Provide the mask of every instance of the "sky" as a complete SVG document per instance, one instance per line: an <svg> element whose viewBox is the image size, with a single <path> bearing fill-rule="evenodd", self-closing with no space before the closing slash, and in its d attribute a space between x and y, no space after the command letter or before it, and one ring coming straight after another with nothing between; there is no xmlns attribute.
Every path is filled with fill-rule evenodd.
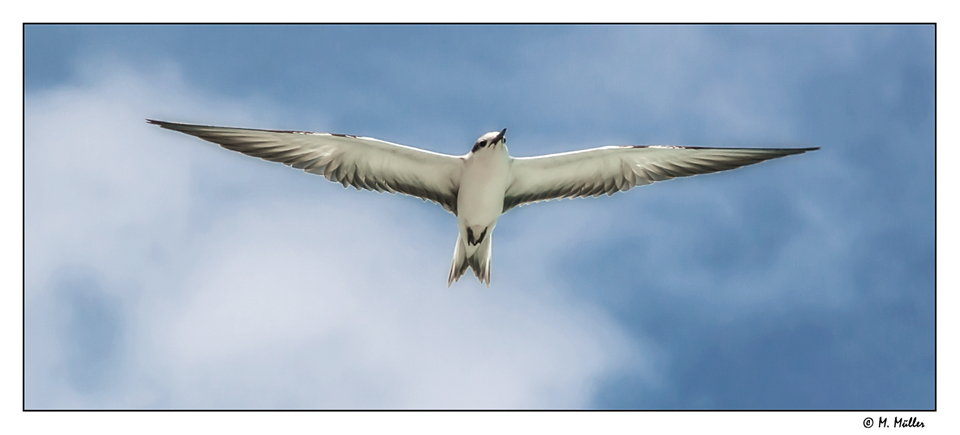
<svg viewBox="0 0 960 435"><path fill-rule="evenodd" d="M934 28L930 26L231 26L85 26L27 25L24 29L24 401L26 409L434 409L927 410L935 408L935 219ZM521 157L610 145L683 145L729 147L818 147L822 149L732 171L655 183L609 197L555 201L520 207L501 217L494 235L491 288L484 287L469 273L448 289L445 282L456 239L456 219L436 204L405 196L346 189L317 176L228 151L209 143L144 123L145 118L215 125L357 134L454 155L466 154L479 135L506 127L511 155Z"/></svg>

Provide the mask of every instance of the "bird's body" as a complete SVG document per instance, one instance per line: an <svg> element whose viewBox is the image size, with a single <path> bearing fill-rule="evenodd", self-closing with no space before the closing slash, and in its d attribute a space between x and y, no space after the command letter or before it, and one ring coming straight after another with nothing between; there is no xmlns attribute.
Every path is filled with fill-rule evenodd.
<svg viewBox="0 0 960 435"><path fill-rule="evenodd" d="M503 210L503 199L512 175L510 171L510 160L503 137L505 130L499 134L489 133L478 139L477 144L484 144L464 157L463 168L457 202L459 235L448 280L448 285L454 280L458 280L468 266L473 269L481 281L489 283L492 248L492 233L497 221Z"/></svg>
<svg viewBox="0 0 960 435"><path fill-rule="evenodd" d="M448 286L469 268L489 287L492 252L492 233L501 214L516 206L553 199L608 195L637 186L678 177L728 170L774 158L806 152L818 148L777 149L711 148L660 146L615 146L529 158L510 158L506 145L505 131L487 133L478 139L469 153L463 156L451 156L368 138L337 134L218 127L147 120L153 124L199 137L235 151L288 165L358 189L398 192L436 202L456 216L459 230L448 280Z"/></svg>

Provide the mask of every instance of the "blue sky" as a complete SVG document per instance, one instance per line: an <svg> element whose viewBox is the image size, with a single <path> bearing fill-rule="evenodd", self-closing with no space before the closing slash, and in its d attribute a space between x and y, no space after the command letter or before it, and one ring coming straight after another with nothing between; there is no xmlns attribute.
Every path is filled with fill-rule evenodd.
<svg viewBox="0 0 960 435"><path fill-rule="evenodd" d="M928 26L27 26L24 33L25 121L25 399L27 408L206 408L917 409L934 408L934 28ZM610 197L534 204L502 216L495 234L491 289L467 276L449 289L444 285L456 237L455 219L438 206L408 197L344 189L319 177L241 155L144 123L143 118L259 128L325 131L368 136L451 154L464 154L482 133L507 127L511 154L526 156L607 145L652 144L738 147L819 146L819 151L724 173L667 181Z"/></svg>

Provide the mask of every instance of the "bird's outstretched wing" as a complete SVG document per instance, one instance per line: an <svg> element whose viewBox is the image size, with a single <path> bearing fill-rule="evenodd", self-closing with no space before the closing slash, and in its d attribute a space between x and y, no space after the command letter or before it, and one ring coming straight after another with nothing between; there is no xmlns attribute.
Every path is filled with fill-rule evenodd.
<svg viewBox="0 0 960 435"><path fill-rule="evenodd" d="M267 160L277 162L318 175L346 186L377 191L398 192L438 203L453 214L457 215L457 199L462 161L460 157L436 153L365 137L338 134L233 128L176 123L152 120L146 120L151 124L188 134L218 144L224 148Z"/></svg>
<svg viewBox="0 0 960 435"><path fill-rule="evenodd" d="M516 206L553 199L608 195L638 186L669 179L732 169L766 160L818 149L814 148L779 149L749 149L661 146L612 146L579 151L526 158L517 158L512 161L513 182L508 186L504 199L503 212Z"/></svg>

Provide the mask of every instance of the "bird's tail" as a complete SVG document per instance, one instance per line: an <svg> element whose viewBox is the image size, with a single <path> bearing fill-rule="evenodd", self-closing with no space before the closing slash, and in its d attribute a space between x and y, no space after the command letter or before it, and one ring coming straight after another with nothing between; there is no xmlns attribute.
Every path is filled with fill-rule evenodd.
<svg viewBox="0 0 960 435"><path fill-rule="evenodd" d="M458 236L451 266L448 278L448 288L454 281L458 281L465 271L468 266L466 259L466 248L462 236L458 231Z"/></svg>
<svg viewBox="0 0 960 435"><path fill-rule="evenodd" d="M488 234L478 248L472 255L468 256L466 250L466 246L461 234L458 237L448 278L448 287L462 276L468 267L472 269L480 282L490 286L490 275L492 244L492 234Z"/></svg>

